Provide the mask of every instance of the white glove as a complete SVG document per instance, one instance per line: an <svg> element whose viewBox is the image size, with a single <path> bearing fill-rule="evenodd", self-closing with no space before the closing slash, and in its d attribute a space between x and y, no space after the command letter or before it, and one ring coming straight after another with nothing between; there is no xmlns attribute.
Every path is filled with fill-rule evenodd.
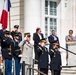
<svg viewBox="0 0 76 75"><path fill-rule="evenodd" d="M26 40L26 37L24 37L24 40Z"/></svg>

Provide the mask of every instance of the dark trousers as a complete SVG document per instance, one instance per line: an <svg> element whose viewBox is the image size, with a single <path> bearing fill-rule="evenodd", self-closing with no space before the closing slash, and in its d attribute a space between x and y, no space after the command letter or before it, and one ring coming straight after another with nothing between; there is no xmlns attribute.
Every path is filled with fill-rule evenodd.
<svg viewBox="0 0 76 75"><path fill-rule="evenodd" d="M48 69L42 68L40 68L40 71L48 75ZM39 74L42 75L44 74Z"/></svg>
<svg viewBox="0 0 76 75"><path fill-rule="evenodd" d="M20 71L21 67L20 60L19 59L15 59L15 65L16 75L20 75Z"/></svg>
<svg viewBox="0 0 76 75"><path fill-rule="evenodd" d="M61 75L61 71L55 70L51 70L52 75Z"/></svg>
<svg viewBox="0 0 76 75"><path fill-rule="evenodd" d="M7 59L5 59L5 75L12 75L12 58L11 60Z"/></svg>
<svg viewBox="0 0 76 75"><path fill-rule="evenodd" d="M37 46L34 46L35 58L37 61L38 59L38 57ZM35 61L35 65L36 64L39 62Z"/></svg>

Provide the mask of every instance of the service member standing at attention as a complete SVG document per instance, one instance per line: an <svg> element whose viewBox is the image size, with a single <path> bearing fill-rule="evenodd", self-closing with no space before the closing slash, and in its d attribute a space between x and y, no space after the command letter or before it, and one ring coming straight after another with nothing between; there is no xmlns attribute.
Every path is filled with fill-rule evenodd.
<svg viewBox="0 0 76 75"><path fill-rule="evenodd" d="M20 67L21 69L20 59L19 54L20 56L20 47L17 45L20 43L19 39L19 35L16 33L14 36L14 50L12 52L15 62L15 68L16 72L15 70L16 74L15 72L16 75L20 75Z"/></svg>
<svg viewBox="0 0 76 75"><path fill-rule="evenodd" d="M53 43L53 50L52 48L49 52L51 61L50 63L50 67L52 75L61 75L61 65L62 67L61 63L62 65L61 60L61 56L60 52L58 48L58 43Z"/></svg>
<svg viewBox="0 0 76 75"><path fill-rule="evenodd" d="M2 56L5 61L5 75L12 75L12 57L13 45L13 41L10 37L10 32L9 31L5 31L4 34L4 36L1 40L1 46Z"/></svg>
<svg viewBox="0 0 76 75"><path fill-rule="evenodd" d="M19 25L15 25L14 28L14 29L11 33L11 34L14 40L14 35L16 32L19 36L19 40L22 41L22 36L21 32L18 31Z"/></svg>
<svg viewBox="0 0 76 75"><path fill-rule="evenodd" d="M46 39L45 38L40 40L40 44L37 49L38 55L38 69L42 72L48 75L48 64L49 60L48 55L48 49L46 47ZM39 74L42 75L44 74Z"/></svg>
<svg viewBox="0 0 76 75"><path fill-rule="evenodd" d="M31 38L29 37L31 37L30 33L25 33L24 36L25 36L24 40L19 43L19 46L22 47L23 51L22 49L22 55L20 63L22 63L24 60L26 65L25 68L25 75L29 75L29 69L27 69L33 65L33 46L30 42Z"/></svg>
<svg viewBox="0 0 76 75"><path fill-rule="evenodd" d="M58 42L59 45L59 40L57 36L56 35L55 30L53 30L52 29L51 34L48 38L48 40L50 44L49 49L52 49L53 48L52 45L54 42ZM59 46L58 45L58 47L59 47Z"/></svg>
<svg viewBox="0 0 76 75"><path fill-rule="evenodd" d="M44 38L43 34L41 32L41 28L37 28L35 33L33 34L34 46L35 55L35 59L38 60L38 58L37 47L39 44L40 40Z"/></svg>

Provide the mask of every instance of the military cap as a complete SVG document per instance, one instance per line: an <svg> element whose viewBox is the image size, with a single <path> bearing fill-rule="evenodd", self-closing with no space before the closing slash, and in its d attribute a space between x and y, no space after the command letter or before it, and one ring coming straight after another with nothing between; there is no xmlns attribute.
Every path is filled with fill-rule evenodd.
<svg viewBox="0 0 76 75"><path fill-rule="evenodd" d="M19 28L19 25L15 25L14 28Z"/></svg>
<svg viewBox="0 0 76 75"><path fill-rule="evenodd" d="M58 42L54 42L53 45L57 45L58 46L59 45Z"/></svg>
<svg viewBox="0 0 76 75"><path fill-rule="evenodd" d="M44 38L39 41L42 42L46 43L46 41L47 43L46 38Z"/></svg>
<svg viewBox="0 0 76 75"><path fill-rule="evenodd" d="M10 35L10 31L6 30L5 32L4 30L4 34L6 34Z"/></svg>
<svg viewBox="0 0 76 75"><path fill-rule="evenodd" d="M26 33L24 33L24 37L31 37L30 33L28 32Z"/></svg>

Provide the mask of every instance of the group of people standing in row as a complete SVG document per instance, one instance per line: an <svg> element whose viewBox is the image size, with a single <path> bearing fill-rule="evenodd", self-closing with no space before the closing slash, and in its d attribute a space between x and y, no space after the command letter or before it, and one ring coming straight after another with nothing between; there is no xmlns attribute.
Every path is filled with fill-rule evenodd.
<svg viewBox="0 0 76 75"><path fill-rule="evenodd" d="M31 38L31 36L29 32L24 33L24 38L22 41L22 35L19 31L18 33L18 27L20 26L16 25L14 27L14 31L13 31L10 33L9 31L5 30L6 31L0 30L0 32L1 48L3 60L5 60L5 75L12 75L11 70L12 72L12 58L14 58L15 62L15 67L16 75L20 75L21 64L24 60L26 65L25 68L25 75L29 75L29 69L27 69L33 65L33 49L35 53L35 63L38 64L38 70L39 70L47 75L48 75L48 69L49 69L48 67L50 64L50 68L52 75L60 75L62 66L61 61L61 55L59 50L60 50L59 44L59 40L55 33L55 30L52 30L51 34L48 38L48 40L50 44L49 48L49 50L46 46L47 41L45 37L44 39L44 36L41 32L41 28L37 28L36 31L33 35L33 38L34 44L33 46L30 42ZM51 60L49 64L49 56L47 55L50 55L50 60ZM9 36L12 35L12 38ZM21 54L22 56L19 55ZM42 75L41 73L40 75Z"/></svg>
<svg viewBox="0 0 76 75"><path fill-rule="evenodd" d="M19 55L21 51L20 52L20 47L18 45L22 40L22 35L19 31L18 33L18 27L20 26L16 25L14 27L14 31L10 32L11 31L1 29L0 32L0 39L1 47L2 57L4 64L4 71L5 69L4 73L5 71L4 75L12 75L12 59L13 57L15 61L15 65L16 75L19 75L20 73L21 64L20 63L20 57L17 56ZM10 36L11 34L11 38Z"/></svg>
<svg viewBox="0 0 76 75"><path fill-rule="evenodd" d="M61 61L61 55L59 49L59 40L55 33L55 30L52 30L51 34L48 38L49 44L50 42L49 49L46 47L47 40L46 40L41 32L41 30L42 29L38 28L36 29L36 33L33 34L34 45L35 55L36 62L34 63L38 63L38 69L42 72L48 75L48 66L50 63L50 68L52 75L60 75L61 71L61 64L62 66ZM48 55L50 55L50 60L51 60L49 64L49 59ZM41 73L40 75L42 75Z"/></svg>

